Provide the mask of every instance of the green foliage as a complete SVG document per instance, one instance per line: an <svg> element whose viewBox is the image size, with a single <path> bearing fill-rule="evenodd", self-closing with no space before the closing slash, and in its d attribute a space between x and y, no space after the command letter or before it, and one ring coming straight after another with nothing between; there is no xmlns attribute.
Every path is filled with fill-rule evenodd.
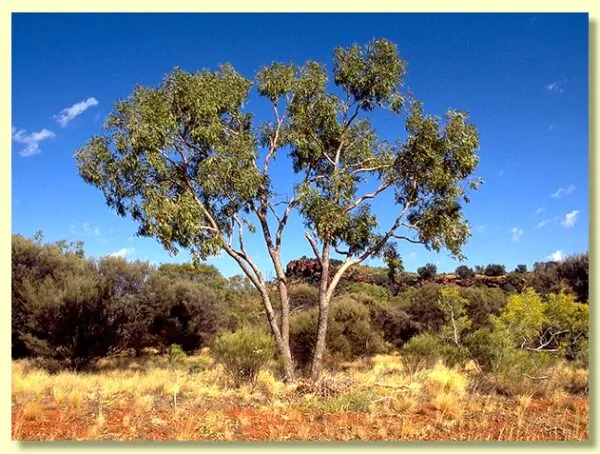
<svg viewBox="0 0 600 454"><path fill-rule="evenodd" d="M576 297L576 300L581 303L587 303L589 296L589 264L588 253L568 257L560 263L558 271L560 278L567 283Z"/></svg>
<svg viewBox="0 0 600 454"><path fill-rule="evenodd" d="M456 268L455 273L458 278L464 280L466 280L474 278L475 274L473 270L467 266L465 265L461 265Z"/></svg>
<svg viewBox="0 0 600 454"><path fill-rule="evenodd" d="M500 321L506 325L516 340L526 344L533 344L535 341L544 321L544 309L542 299L533 289L528 288L522 293L517 295L513 295L508 298L506 305L500 316Z"/></svg>
<svg viewBox="0 0 600 454"><path fill-rule="evenodd" d="M524 264L520 264L515 268L514 272L517 273L523 274L527 272L527 266Z"/></svg>
<svg viewBox="0 0 600 454"><path fill-rule="evenodd" d="M300 283L300 284L289 287L289 293L290 307L293 309L305 309L318 306L318 299L319 297L318 290L315 286L305 283Z"/></svg>
<svg viewBox="0 0 600 454"><path fill-rule="evenodd" d="M184 359L187 356L186 353L180 345L176 344L171 344L169 347L167 356L169 364L172 366L179 364L181 364Z"/></svg>
<svg viewBox="0 0 600 454"><path fill-rule="evenodd" d="M431 367L441 357L440 346L440 340L435 334L420 334L411 338L402 348L402 355L413 369L418 365Z"/></svg>
<svg viewBox="0 0 600 454"><path fill-rule="evenodd" d="M506 274L506 270L504 265L498 264L488 264L485 268L484 274L487 276L502 276Z"/></svg>
<svg viewBox="0 0 600 454"><path fill-rule="evenodd" d="M96 359L106 355L116 343L122 316L111 301L107 286L92 274L67 274L64 281L56 281L49 277L37 286L26 283L23 293L29 308L27 323L28 332L22 336L27 347L34 355L47 358L52 358L65 363L75 370L80 369Z"/></svg>
<svg viewBox="0 0 600 454"><path fill-rule="evenodd" d="M159 308L148 331L157 336L158 342L165 346L176 344L180 345L184 351L190 353L209 343L214 335L225 323L225 315L214 291L205 286L184 280L171 281L158 278L154 278L148 287L153 291L152 297Z"/></svg>
<svg viewBox="0 0 600 454"><path fill-rule="evenodd" d="M430 279L436 275L437 273L437 267L436 265L431 263L427 263L425 266L417 268L417 273L421 279L426 280Z"/></svg>
<svg viewBox="0 0 600 454"><path fill-rule="evenodd" d="M276 351L274 343L271 337L264 332L256 329L248 328L244 328L232 333L223 333L215 339L212 350L217 360L223 365L234 381L238 386L245 382L254 382L261 368L274 358Z"/></svg>
<svg viewBox="0 0 600 454"><path fill-rule="evenodd" d="M433 283L425 283L418 287L412 287L398 296L395 300L400 308L406 312L411 320L412 327L411 331L414 333L423 333L427 331L436 332L445 324L445 316L437 302L439 297L441 286Z"/></svg>
<svg viewBox="0 0 600 454"><path fill-rule="evenodd" d="M461 347L461 338L463 332L470 328L471 322L466 314L466 308L469 303L468 299L462 297L458 288L441 288L438 303L444 315L446 323L442 328L440 335L442 339L452 341L457 347Z"/></svg>
<svg viewBox="0 0 600 454"><path fill-rule="evenodd" d="M460 289L460 295L469 301L466 307L466 311L470 321L472 330L476 330L483 327L487 327L491 326L489 318L494 315L499 315L506 302L506 296L500 288L477 287L466 287Z"/></svg>
<svg viewBox="0 0 600 454"><path fill-rule="evenodd" d="M345 296L333 301L329 321L326 342L328 353L334 358L340 360L349 360L359 356L377 353L384 350L383 339L372 323L371 314L366 305L358 301L353 296ZM305 368L310 362L316 341L317 323L317 311L314 309L293 314L290 323L290 346L295 359L300 367Z"/></svg>

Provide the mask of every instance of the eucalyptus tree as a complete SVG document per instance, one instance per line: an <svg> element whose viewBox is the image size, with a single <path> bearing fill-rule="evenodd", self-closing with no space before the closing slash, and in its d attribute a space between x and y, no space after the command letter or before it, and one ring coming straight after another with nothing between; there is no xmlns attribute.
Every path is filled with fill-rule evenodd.
<svg viewBox="0 0 600 454"><path fill-rule="evenodd" d="M252 80L241 76L231 65L190 73L175 68L157 88L137 87L129 98L118 102L107 120L104 135L92 137L76 155L80 174L85 181L103 190L107 204L123 216L129 216L139 223L138 235L156 237L169 252L185 247L197 259L205 259L222 251L234 259L261 295L272 334L284 364L287 379L293 379L293 362L289 347L289 301L286 277L281 261L282 237L292 211L299 212L306 226L304 235L320 266L318 329L311 370L312 379L317 380L321 373L330 303L340 279L349 268L375 256L395 256L394 240L404 240L436 250L445 248L460 259L462 247L469 235L469 227L462 215L462 203L468 201L467 190L476 189L480 181L472 176L477 164L478 133L464 112L450 110L443 119L424 114L423 105L402 87L407 66L393 43L378 38L362 46L335 49L332 81L324 64L310 60L302 66L275 62L259 70ZM281 303L277 312L269 296L266 279L248 252L243 232L259 231L272 262ZM297 179L291 196L278 195L272 177L272 162L286 151ZM373 126L373 116L385 109L406 129L394 142L382 139ZM368 202L386 191L393 191L395 216L390 224L380 227ZM272 119L258 123L244 105L253 87L271 105ZM334 253L345 259L335 270L329 266Z"/></svg>

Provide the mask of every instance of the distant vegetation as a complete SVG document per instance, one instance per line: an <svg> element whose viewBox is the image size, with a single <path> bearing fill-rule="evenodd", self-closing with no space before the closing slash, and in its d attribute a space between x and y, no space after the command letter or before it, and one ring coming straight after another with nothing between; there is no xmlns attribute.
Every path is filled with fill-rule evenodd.
<svg viewBox="0 0 600 454"><path fill-rule="evenodd" d="M35 357L52 370L67 367L77 370L87 367L100 358L118 354L143 355L151 351L167 352L175 345L188 355L205 347L214 348L217 359L233 372L240 369L242 378L255 377L263 363L274 357L273 344L263 340L262 354L255 357L246 351L252 344L245 338L262 339L258 333L267 333L260 298L246 278L224 278L214 266L202 264L165 264L155 267L145 262L109 257L90 259L84 256L82 244L61 242L44 244L40 237L29 239L13 234L12 244L12 358ZM397 272L393 279L385 268L357 267L339 286L333 300L327 340L326 367L333 368L342 361L398 350L409 358L435 361L440 358L451 364L472 360L482 369L500 373L518 363L533 370L541 359L556 358L586 364L588 329L588 255L580 254L558 262L536 263L528 273L522 265L516 271L497 276L504 266L496 264L478 268L495 277L478 275L466 266L459 266L453 275L436 275L435 266L424 265L417 273ZM289 265L291 318L290 342L298 371L308 368L314 346L318 312L318 292L311 272L319 272L318 268L296 262ZM278 305L276 283L270 283L271 299ZM241 355L250 363L239 364L235 358Z"/></svg>

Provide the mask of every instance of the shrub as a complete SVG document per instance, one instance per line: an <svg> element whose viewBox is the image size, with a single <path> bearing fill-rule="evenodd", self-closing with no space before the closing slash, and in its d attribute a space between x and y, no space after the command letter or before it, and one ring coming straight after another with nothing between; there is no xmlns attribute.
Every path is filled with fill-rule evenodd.
<svg viewBox="0 0 600 454"><path fill-rule="evenodd" d="M523 274L527 272L527 266L524 264L520 264L515 268L514 272L517 273Z"/></svg>
<svg viewBox="0 0 600 454"><path fill-rule="evenodd" d="M166 347L172 344L179 344L188 354L209 343L215 334L224 324L225 317L222 308L219 304L215 292L201 284L184 280L166 280L159 277L156 280L154 290L147 298L154 296L160 306L160 309L152 322L149 331L158 337L160 343Z"/></svg>
<svg viewBox="0 0 600 454"><path fill-rule="evenodd" d="M417 268L417 273L421 279L426 280L430 279L436 275L437 273L437 267L435 264L429 263L425 265L425 266Z"/></svg>
<svg viewBox="0 0 600 454"><path fill-rule="evenodd" d="M486 266L484 273L487 276L501 276L507 273L504 265L498 264L490 264Z"/></svg>
<svg viewBox="0 0 600 454"><path fill-rule="evenodd" d="M24 294L29 303L30 313L28 321L29 329L27 334L23 335L23 339L29 350L38 356L65 362L74 370L82 368L100 357L104 356L116 345L117 335L122 318L112 303L107 287L93 275L70 275L61 283L48 278L36 287L26 286Z"/></svg>
<svg viewBox="0 0 600 454"><path fill-rule="evenodd" d="M461 296L470 302L466 307L467 315L471 321L471 332L486 326L491 326L489 319L490 315L499 315L501 310L506 303L506 296L500 288L489 288L484 286L482 287L468 287L459 289Z"/></svg>
<svg viewBox="0 0 600 454"><path fill-rule="evenodd" d="M461 265L456 268L455 273L458 278L463 280L472 279L475 275L474 271L472 269L465 265Z"/></svg>
<svg viewBox="0 0 600 454"><path fill-rule="evenodd" d="M417 334L429 331L437 331L444 325L445 319L444 314L437 302L442 286L434 283L424 283L420 286L411 288L401 294L392 301L396 304L408 314Z"/></svg>
<svg viewBox="0 0 600 454"><path fill-rule="evenodd" d="M366 305L349 296L345 296L332 302L328 326L326 344L328 354L338 360L349 360L361 355L377 353L384 350L383 340L380 334L375 330L371 320L371 314ZM317 329L317 309L293 314L290 320L290 346L294 357L300 367L305 368L310 362L314 348Z"/></svg>
<svg viewBox="0 0 600 454"><path fill-rule="evenodd" d="M276 351L275 345L270 335L262 331L251 328L243 328L235 332L222 334L215 339L212 350L216 358L224 367L233 379L236 385L239 386L245 382L254 383L259 372L267 363L275 357Z"/></svg>
<svg viewBox="0 0 600 454"><path fill-rule="evenodd" d="M409 340L402 348L402 354L412 368L416 367L418 365L429 367L433 366L440 357L439 351L440 349L440 341L434 334L420 334Z"/></svg>
<svg viewBox="0 0 600 454"><path fill-rule="evenodd" d="M318 290L315 286L305 283L300 283L300 284L289 287L289 301L291 309L310 308L314 307L318 305Z"/></svg>

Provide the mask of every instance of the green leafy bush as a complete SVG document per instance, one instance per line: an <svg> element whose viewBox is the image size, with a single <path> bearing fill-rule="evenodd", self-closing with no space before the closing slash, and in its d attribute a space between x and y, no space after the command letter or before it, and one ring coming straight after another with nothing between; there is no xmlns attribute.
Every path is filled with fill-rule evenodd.
<svg viewBox="0 0 600 454"><path fill-rule="evenodd" d="M465 265L461 265L456 268L455 273L458 278L464 280L471 279L475 276L475 272L472 269Z"/></svg>
<svg viewBox="0 0 600 454"><path fill-rule="evenodd" d="M364 304L350 296L344 296L332 302L326 340L327 351L330 357L340 360L349 360L362 355L374 354L384 350L383 338L372 323L370 309ZM314 348L317 329L317 309L294 314L290 319L290 346L294 357L300 367L305 368L310 362Z"/></svg>
<svg viewBox="0 0 600 454"><path fill-rule="evenodd" d="M276 349L274 342L271 336L263 331L253 328L244 328L232 333L223 333L215 339L212 350L217 361L223 364L223 365L234 381L237 386L245 382L254 383L260 369L275 357Z"/></svg>
<svg viewBox="0 0 600 454"><path fill-rule="evenodd" d="M426 280L430 279L436 275L437 273L437 267L436 265L431 263L427 263L425 266L417 268L417 273L421 279Z"/></svg>
<svg viewBox="0 0 600 454"><path fill-rule="evenodd" d="M484 273L487 276L501 276L507 273L504 265L498 264L490 264L486 266Z"/></svg>

